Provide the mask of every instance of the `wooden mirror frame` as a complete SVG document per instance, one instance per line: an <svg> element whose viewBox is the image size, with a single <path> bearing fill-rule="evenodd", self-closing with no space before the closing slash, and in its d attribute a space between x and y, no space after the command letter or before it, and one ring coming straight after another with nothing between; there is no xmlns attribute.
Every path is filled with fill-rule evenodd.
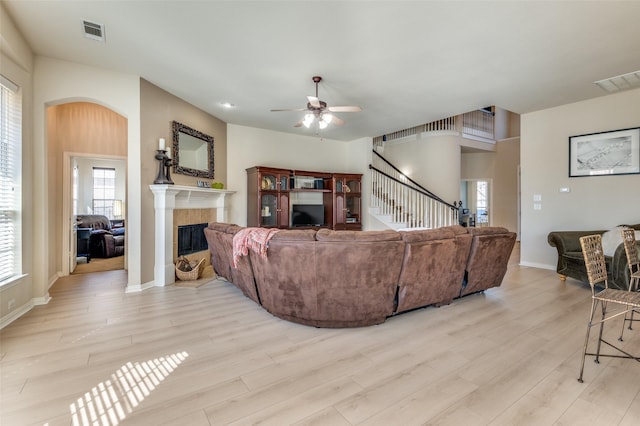
<svg viewBox="0 0 640 426"><path fill-rule="evenodd" d="M214 138L190 127L176 121L172 121L173 142L172 154L173 162L173 169L174 173L197 177L208 178L214 179ZM208 170L191 168L180 164L180 134L182 133L197 138L207 143L208 163Z"/></svg>

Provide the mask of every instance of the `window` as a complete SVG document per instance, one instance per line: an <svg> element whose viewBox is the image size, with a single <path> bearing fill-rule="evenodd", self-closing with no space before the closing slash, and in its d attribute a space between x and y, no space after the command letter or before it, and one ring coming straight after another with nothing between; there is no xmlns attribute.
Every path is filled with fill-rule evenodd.
<svg viewBox="0 0 640 426"><path fill-rule="evenodd" d="M21 130L21 96L18 87L0 75L0 283L12 277L21 273L21 197L21 147L22 143Z"/></svg>
<svg viewBox="0 0 640 426"><path fill-rule="evenodd" d="M488 224L489 221L488 214L489 188L488 181L477 181L477 200L476 204L477 210L477 224Z"/></svg>
<svg viewBox="0 0 640 426"><path fill-rule="evenodd" d="M114 219L113 209L115 198L115 169L111 168L103 168L93 167L93 214L103 215L111 219Z"/></svg>

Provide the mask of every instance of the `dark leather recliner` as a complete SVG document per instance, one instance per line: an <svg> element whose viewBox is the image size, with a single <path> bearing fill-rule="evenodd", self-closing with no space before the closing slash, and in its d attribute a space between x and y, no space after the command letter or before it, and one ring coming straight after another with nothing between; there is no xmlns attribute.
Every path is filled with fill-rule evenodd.
<svg viewBox="0 0 640 426"><path fill-rule="evenodd" d="M89 243L89 249L91 257L106 258L124 255L125 237L125 228L112 228L111 222L106 216L100 215L76 215L77 228L91 228L91 233Z"/></svg>

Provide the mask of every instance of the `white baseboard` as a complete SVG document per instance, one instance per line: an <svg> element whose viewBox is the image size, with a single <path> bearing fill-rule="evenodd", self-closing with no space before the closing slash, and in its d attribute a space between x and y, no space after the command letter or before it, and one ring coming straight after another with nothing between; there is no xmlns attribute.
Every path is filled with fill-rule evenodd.
<svg viewBox="0 0 640 426"><path fill-rule="evenodd" d="M22 316L32 309L35 306L34 299L29 301L29 302L14 310L0 319L0 329L2 329L10 324L14 321Z"/></svg>
<svg viewBox="0 0 640 426"><path fill-rule="evenodd" d="M125 290L125 293L131 293L140 292L153 287L155 286L155 281L149 281L151 282L144 283L140 285L132 286L127 286Z"/></svg>
<svg viewBox="0 0 640 426"><path fill-rule="evenodd" d="M551 270L555 271L556 269L556 265L552 265L539 263L522 261L518 264L521 266L532 267L542 269Z"/></svg>

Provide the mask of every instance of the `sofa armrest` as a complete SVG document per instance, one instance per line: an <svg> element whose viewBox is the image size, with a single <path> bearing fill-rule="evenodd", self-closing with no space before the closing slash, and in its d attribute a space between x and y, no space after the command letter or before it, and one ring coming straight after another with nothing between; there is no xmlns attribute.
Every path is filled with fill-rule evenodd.
<svg viewBox="0 0 640 426"><path fill-rule="evenodd" d="M579 238L583 236L597 234L603 234L605 230L595 230L591 231L553 231L549 233L547 238L549 245L556 248L558 254L557 267L556 271L561 274L567 267L566 263L563 258L563 255L568 252L582 252L581 248Z"/></svg>

